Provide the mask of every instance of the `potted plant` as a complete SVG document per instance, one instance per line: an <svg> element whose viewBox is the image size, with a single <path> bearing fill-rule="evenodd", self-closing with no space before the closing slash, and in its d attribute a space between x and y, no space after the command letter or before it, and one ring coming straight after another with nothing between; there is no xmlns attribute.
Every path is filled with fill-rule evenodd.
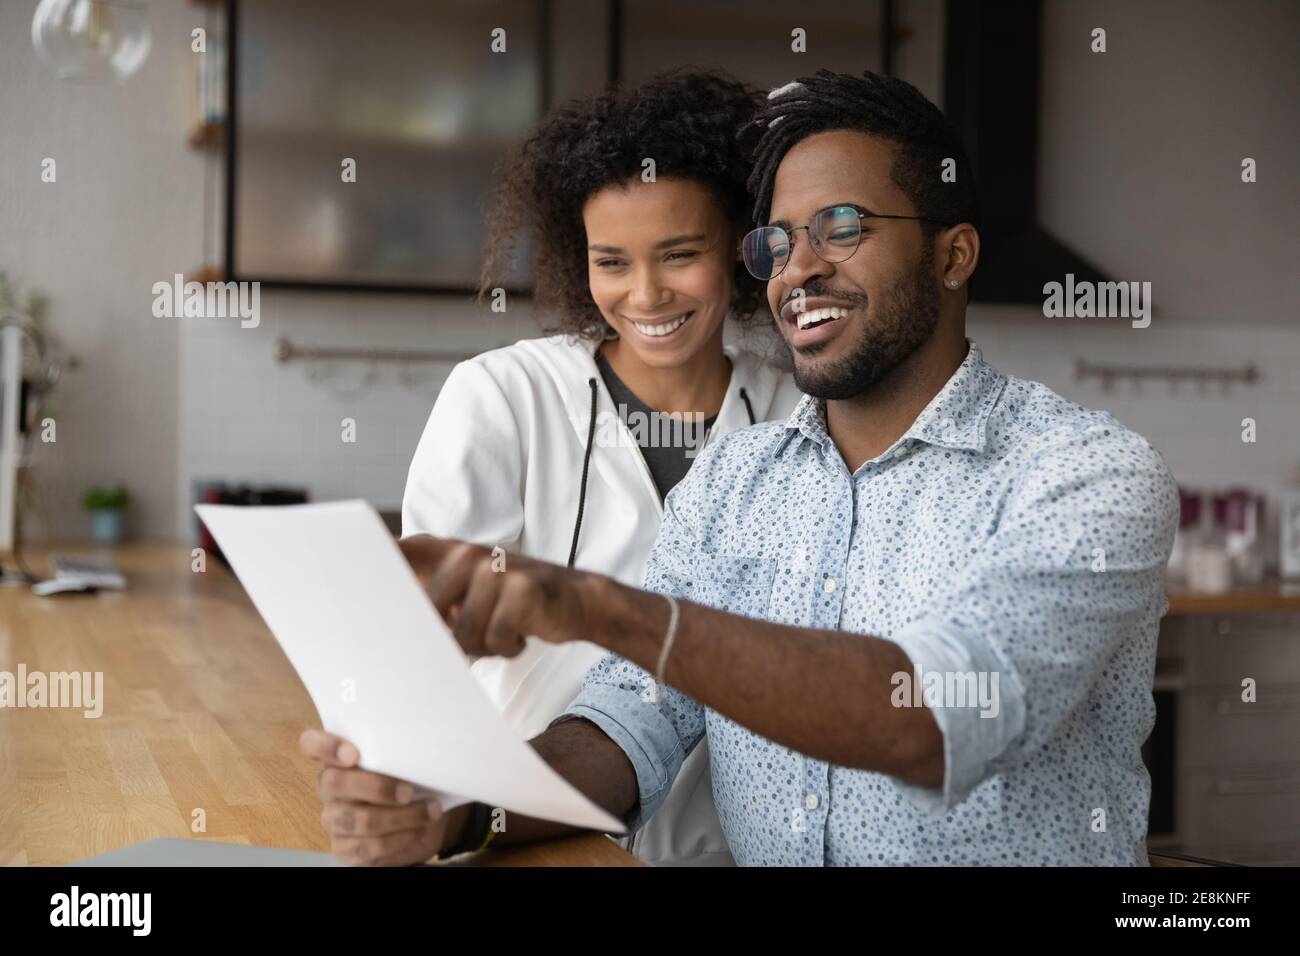
<svg viewBox="0 0 1300 956"><path fill-rule="evenodd" d="M92 514L92 537L95 542L101 544L117 544L122 538L122 514L129 504L129 493L121 484L112 486L99 486L91 488L86 494L83 500L84 507Z"/></svg>

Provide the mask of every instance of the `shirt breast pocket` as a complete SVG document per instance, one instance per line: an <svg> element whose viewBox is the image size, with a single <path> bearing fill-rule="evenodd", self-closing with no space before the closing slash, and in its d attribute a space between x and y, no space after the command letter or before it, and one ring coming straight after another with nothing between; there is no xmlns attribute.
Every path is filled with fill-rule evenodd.
<svg viewBox="0 0 1300 956"><path fill-rule="evenodd" d="M776 559L720 554L700 554L696 560L692 597L697 602L738 615L755 618L766 618L776 569Z"/></svg>

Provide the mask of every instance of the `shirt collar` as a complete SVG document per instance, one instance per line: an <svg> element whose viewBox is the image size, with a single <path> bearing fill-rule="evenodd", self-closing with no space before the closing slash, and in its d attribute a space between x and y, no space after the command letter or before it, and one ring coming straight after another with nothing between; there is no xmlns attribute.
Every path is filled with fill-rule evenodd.
<svg viewBox="0 0 1300 956"><path fill-rule="evenodd" d="M986 423L1006 383L1006 377L983 359L982 352L973 340L968 339L968 354L944 386L926 406L895 445L905 445L910 439L945 448L984 452L987 442ZM830 440L825 424L825 402L805 394L785 423L785 433L772 454L779 455L798 435L822 447Z"/></svg>

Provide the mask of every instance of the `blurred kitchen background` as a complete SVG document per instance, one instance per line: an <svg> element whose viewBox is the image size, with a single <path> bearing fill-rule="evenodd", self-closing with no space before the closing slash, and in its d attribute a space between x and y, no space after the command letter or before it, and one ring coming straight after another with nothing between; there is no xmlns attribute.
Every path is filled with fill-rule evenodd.
<svg viewBox="0 0 1300 956"><path fill-rule="evenodd" d="M1006 0L800 0L375 0L45 1L51 8L84 6L81 31L116 31L119 59L108 63L52 32L32 40L36 0L0 4L0 258L10 315L38 315L45 356L23 345L29 425L16 504L21 541L34 545L88 539L92 512L116 511L134 541L194 540L196 498L366 498L390 513L399 507L409 461L440 384L455 360L535 334L521 269L504 316L473 302L485 191L495 159L549 106L676 65L720 66L765 89L820 68L889 71L914 83L960 124L981 179L987 229L969 331L992 362L1088 406L1107 408L1160 449L1184 489L1184 511L1156 680L1161 718L1147 749L1154 782L1151 844L1236 863L1300 863L1300 579L1300 498L1300 285L1294 217L1299 208L1300 5L1288 0ZM1042 283L1077 278L1150 282L1156 308L1149 328L1134 329L1127 320L1044 318ZM175 277L262 280L260 325L244 329L237 320L154 317L152 286ZM340 187L340 158L356 158L358 182ZM32 439L47 417L57 422L57 442ZM341 419L357 421L357 443L339 441ZM493 29L505 29L506 53L491 52ZM806 53L791 51L793 29L806 30ZM1258 683L1255 703L1241 700L1246 678ZM1256 182L1242 182L1244 159L1254 159Z"/></svg>

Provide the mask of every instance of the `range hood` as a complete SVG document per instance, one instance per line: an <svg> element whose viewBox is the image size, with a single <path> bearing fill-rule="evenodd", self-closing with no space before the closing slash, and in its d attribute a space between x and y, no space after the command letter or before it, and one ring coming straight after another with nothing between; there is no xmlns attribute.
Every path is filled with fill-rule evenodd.
<svg viewBox="0 0 1300 956"><path fill-rule="evenodd" d="M1051 281L1064 282L1071 272L1076 283L1109 281L1098 269L1046 230L1038 222L1036 204L1037 186L1041 0L949 0L946 5L945 112L959 130L976 175L983 218L981 258L970 287L973 301L1042 304L1044 283Z"/></svg>

